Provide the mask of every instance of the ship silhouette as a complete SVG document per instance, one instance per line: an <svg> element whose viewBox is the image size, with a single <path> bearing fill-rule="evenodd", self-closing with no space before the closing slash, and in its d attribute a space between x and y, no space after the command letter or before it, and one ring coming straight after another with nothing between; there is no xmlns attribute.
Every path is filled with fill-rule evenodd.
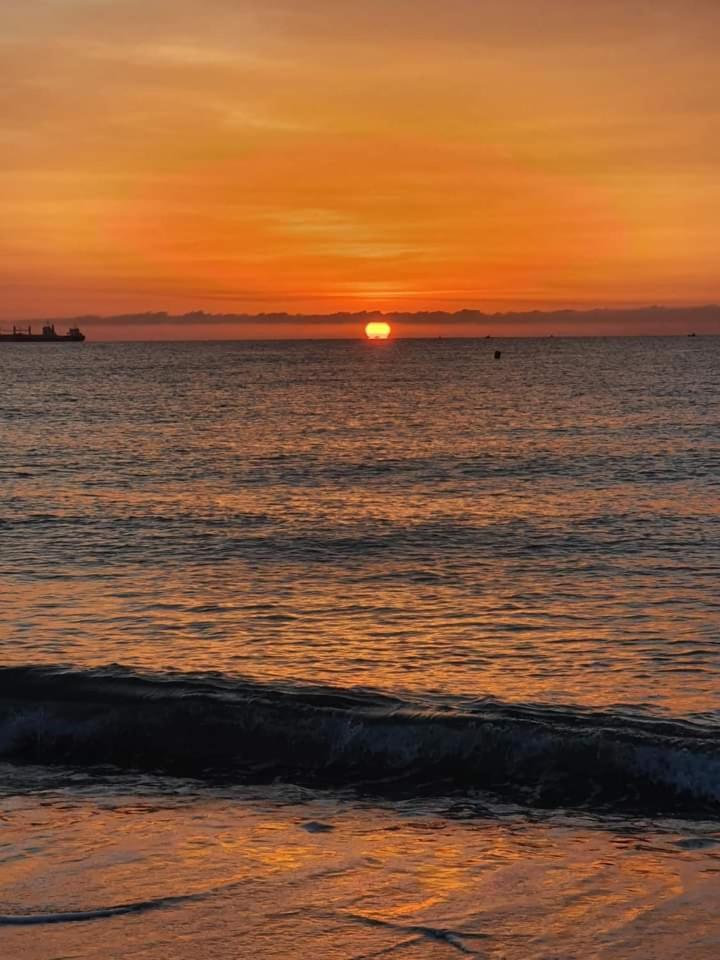
<svg viewBox="0 0 720 960"><path fill-rule="evenodd" d="M24 329L13 326L12 332L0 332L0 341L13 342L37 342L44 343L67 342L83 342L85 337L78 327L71 327L66 334L60 334L56 332L54 324L45 324L42 328L42 333L33 333L30 325Z"/></svg>

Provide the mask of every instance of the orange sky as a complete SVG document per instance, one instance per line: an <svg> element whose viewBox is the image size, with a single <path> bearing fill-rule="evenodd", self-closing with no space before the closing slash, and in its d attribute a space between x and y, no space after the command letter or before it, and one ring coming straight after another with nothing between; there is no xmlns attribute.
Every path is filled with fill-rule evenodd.
<svg viewBox="0 0 720 960"><path fill-rule="evenodd" d="M400 0L4 0L0 8L0 215L0 319L150 311L231 313L457 309L507 310L554 306L717 302L720 255L720 57L720 2L711 0ZM301 325L282 332L301 336L316 332ZM203 322L182 335L204 335Z"/></svg>

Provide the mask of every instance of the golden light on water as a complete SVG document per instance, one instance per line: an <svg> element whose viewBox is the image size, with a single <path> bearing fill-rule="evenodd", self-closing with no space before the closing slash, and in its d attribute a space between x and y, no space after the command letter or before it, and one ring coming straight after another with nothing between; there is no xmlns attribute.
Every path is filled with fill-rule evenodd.
<svg viewBox="0 0 720 960"><path fill-rule="evenodd" d="M365 334L368 339L378 340L385 340L391 335L391 325L383 321L371 321L365 325Z"/></svg>

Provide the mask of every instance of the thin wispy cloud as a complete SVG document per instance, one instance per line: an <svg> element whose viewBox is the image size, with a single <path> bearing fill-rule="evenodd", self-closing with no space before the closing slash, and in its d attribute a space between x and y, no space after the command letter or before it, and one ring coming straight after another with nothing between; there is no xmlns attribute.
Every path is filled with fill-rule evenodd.
<svg viewBox="0 0 720 960"><path fill-rule="evenodd" d="M168 294L168 309L202 309L221 290L241 299L259 290L269 311L296 293L298 312L324 305L353 310L371 304L441 306L454 291L473 307L535 303L704 302L716 299L720 184L716 175L720 122L716 96L720 70L714 48L720 8L704 0L628 4L619 0L521 0L510 6L497 0L402 0L359 4L242 0L52 0L36 5L9 0L0 9L3 72L0 93L3 238L3 279L15 282L0 310L10 318L69 310L112 311L105 280L111 274L125 301L141 311Z"/></svg>

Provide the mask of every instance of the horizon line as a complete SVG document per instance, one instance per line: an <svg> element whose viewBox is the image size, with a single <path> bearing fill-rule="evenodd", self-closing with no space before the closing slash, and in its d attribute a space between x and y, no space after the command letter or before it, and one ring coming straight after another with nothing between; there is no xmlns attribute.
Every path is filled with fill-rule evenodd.
<svg viewBox="0 0 720 960"><path fill-rule="evenodd" d="M540 307L494 311L473 307L464 307L456 310L434 309L406 310L340 310L318 313L308 311L292 313L281 310L268 310L256 313L234 312L213 313L203 310L191 310L175 313L164 310L137 310L119 313L74 313L30 316L2 321L3 324L27 324L68 320L105 321L151 318L161 318L168 321L191 318L199 320L203 318L221 320L232 318L259 320L276 317L288 320L298 319L331 320L341 317L365 317L414 318L446 316L456 318L469 314L495 319L515 317L569 315L593 315L611 313L628 313L720 310L720 302L711 302L688 304L657 303L577 307Z"/></svg>

